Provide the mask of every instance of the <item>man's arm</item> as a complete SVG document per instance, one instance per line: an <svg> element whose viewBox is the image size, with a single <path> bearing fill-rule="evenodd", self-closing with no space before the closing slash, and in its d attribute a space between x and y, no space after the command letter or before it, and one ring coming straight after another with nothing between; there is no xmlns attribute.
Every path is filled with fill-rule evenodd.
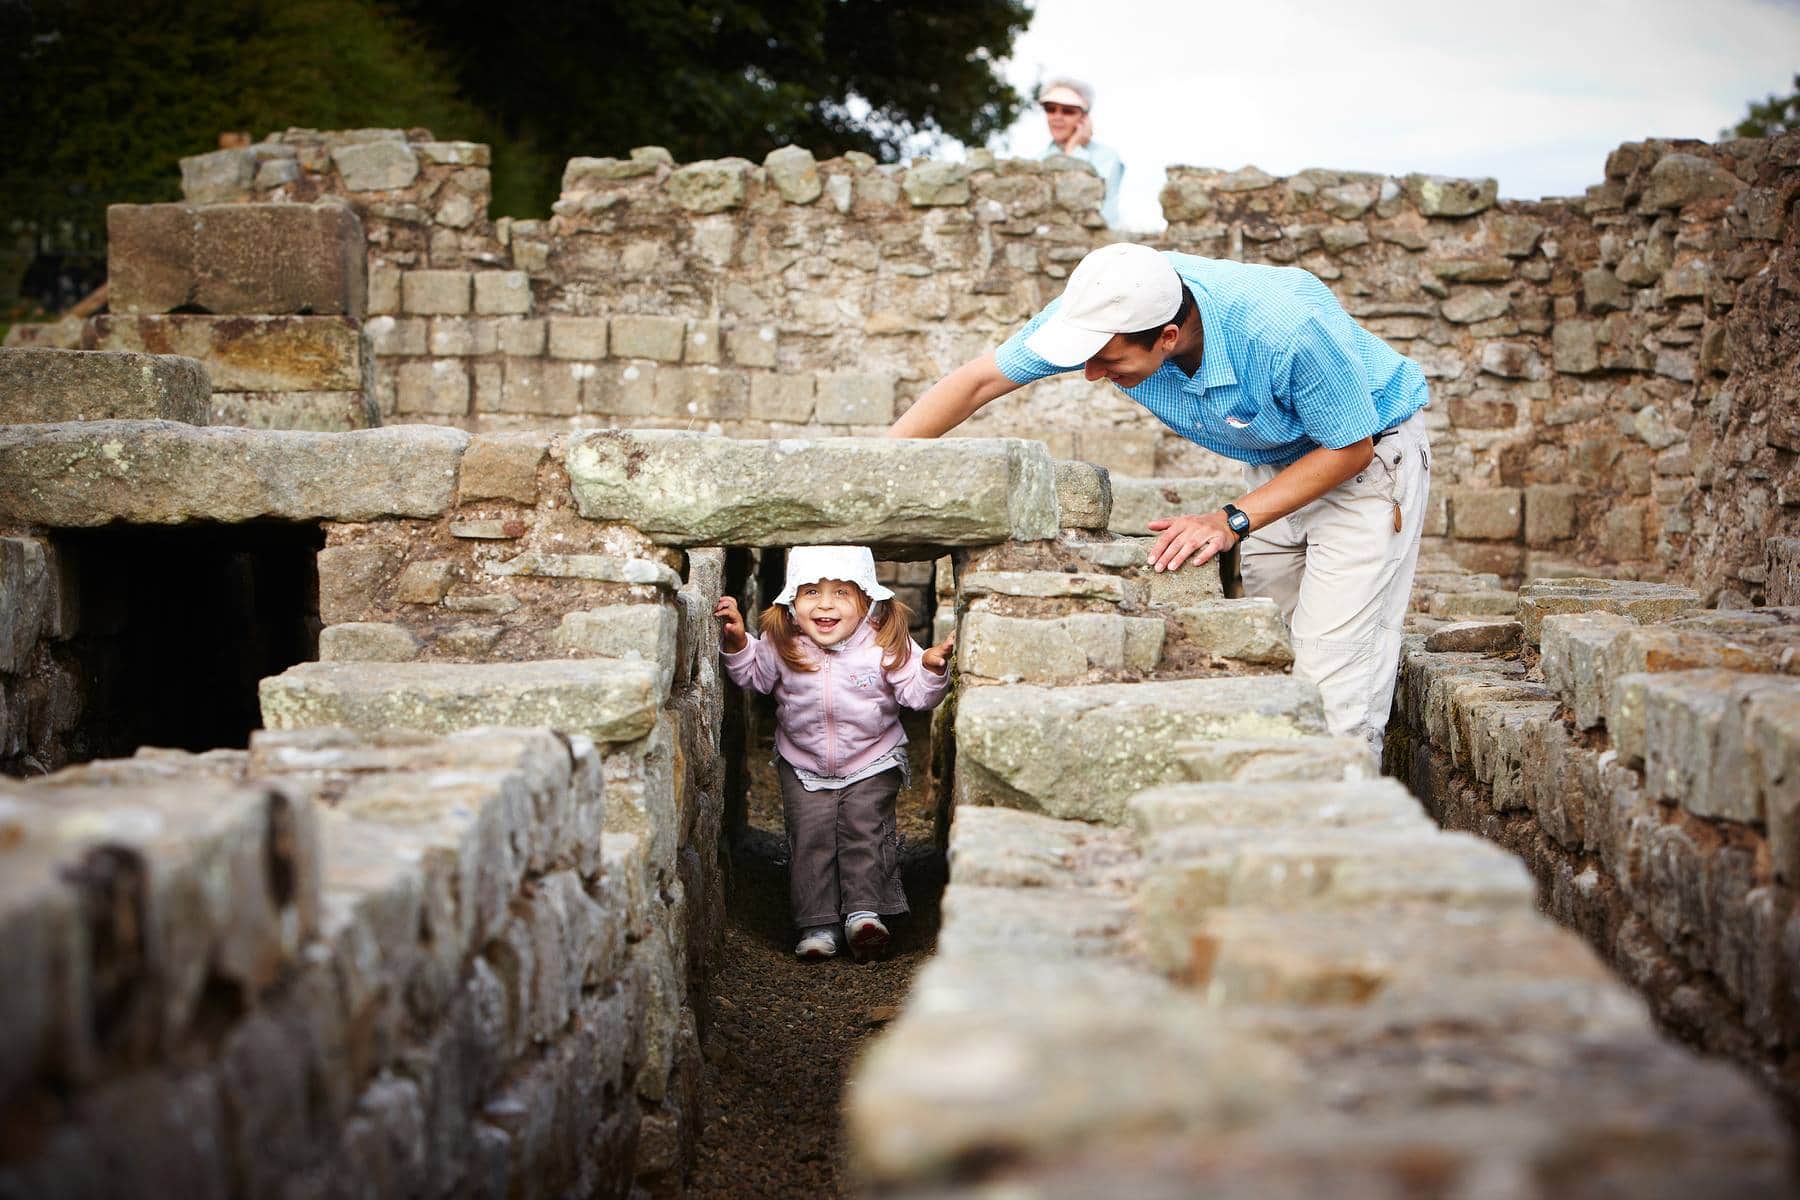
<svg viewBox="0 0 1800 1200"><path fill-rule="evenodd" d="M993 351L988 351L956 368L929 389L887 430L887 436L898 438L936 438L956 427L987 403L1022 387L999 371Z"/></svg>
<svg viewBox="0 0 1800 1200"><path fill-rule="evenodd" d="M1365 438L1340 449L1318 447L1284 468L1237 504L1251 518L1251 530L1259 529L1300 509L1365 469L1373 459L1373 439ZM1153 520L1148 528L1161 534L1149 553L1149 563L1156 571L1177 570L1190 559L1198 567L1236 544L1239 539L1228 527L1223 511Z"/></svg>

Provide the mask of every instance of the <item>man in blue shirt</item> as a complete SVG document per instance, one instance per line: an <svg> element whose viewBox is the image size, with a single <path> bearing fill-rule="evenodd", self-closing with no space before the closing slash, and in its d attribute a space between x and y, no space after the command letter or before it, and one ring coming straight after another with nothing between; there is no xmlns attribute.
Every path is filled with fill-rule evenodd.
<svg viewBox="0 0 1800 1200"><path fill-rule="evenodd" d="M1122 242L1093 251L1076 267L1063 294L1001 346L958 367L927 391L889 430L890 437L936 437L955 427L984 405L1036 379L1082 367L1088 380L1110 380L1184 438L1246 464L1246 494L1223 510L1151 522L1150 566L1159 572L1204 563L1239 543L1246 594L1273 597L1292 627L1297 673L1319 685L1332 732L1364 737L1379 754L1390 706L1429 484L1429 445L1419 413L1429 400L1421 368L1354 322L1323 283L1305 270L1213 260Z"/></svg>

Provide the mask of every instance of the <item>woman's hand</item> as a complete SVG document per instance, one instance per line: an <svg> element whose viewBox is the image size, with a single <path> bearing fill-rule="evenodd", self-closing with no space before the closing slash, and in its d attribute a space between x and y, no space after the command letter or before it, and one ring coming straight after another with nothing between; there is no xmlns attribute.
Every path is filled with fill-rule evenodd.
<svg viewBox="0 0 1800 1200"><path fill-rule="evenodd" d="M747 635L743 619L735 599L728 596L720 599L715 607L713 615L721 621L721 644L727 653L737 653L744 649L747 644Z"/></svg>
<svg viewBox="0 0 1800 1200"><path fill-rule="evenodd" d="M1092 140L1093 130L1091 118L1084 112L1069 140L1068 147L1071 151L1081 146L1087 145Z"/></svg>
<svg viewBox="0 0 1800 1200"><path fill-rule="evenodd" d="M922 660L925 668L934 674L941 675L945 673L950 655L954 648L955 636L954 633L940 644L935 645L924 651Z"/></svg>

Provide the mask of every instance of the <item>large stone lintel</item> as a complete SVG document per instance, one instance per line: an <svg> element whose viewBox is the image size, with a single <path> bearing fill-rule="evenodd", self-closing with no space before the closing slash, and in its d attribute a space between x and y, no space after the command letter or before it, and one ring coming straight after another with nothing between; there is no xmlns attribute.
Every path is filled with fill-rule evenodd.
<svg viewBox="0 0 1800 1200"><path fill-rule="evenodd" d="M828 439L740 440L671 431L608 431L574 439L565 454L574 494L584 518L631 523L662 544L686 546L727 544L790 545L847 542L889 546L957 546L1054 537L1058 523L1053 462L1041 444L1021 439L954 439L938 441L837 438Z"/></svg>
<svg viewBox="0 0 1800 1200"><path fill-rule="evenodd" d="M387 516L431 517L445 512L453 502L459 458L469 435L439 427L407 426L334 434L196 427L169 422L100 421L56 426L29 425L0 428L0 521L44 527L92 527L117 521L135 524L232 523L260 519L361 521Z"/></svg>

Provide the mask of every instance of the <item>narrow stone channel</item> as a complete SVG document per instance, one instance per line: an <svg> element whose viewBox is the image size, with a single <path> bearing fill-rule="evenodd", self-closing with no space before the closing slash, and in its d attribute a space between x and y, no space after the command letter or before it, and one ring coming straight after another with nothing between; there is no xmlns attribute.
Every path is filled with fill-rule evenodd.
<svg viewBox="0 0 1800 1200"><path fill-rule="evenodd" d="M706 1040L702 1095L705 1126L688 1195L699 1200L842 1196L852 1194L840 1115L843 1086L857 1057L903 1003L914 974L936 948L939 898L945 884L945 860L934 843L932 803L924 785L927 722L907 722L915 759L914 781L899 797L904 879L912 914L894 923L894 943L885 959L860 964L845 957L819 964L803 964L793 957L785 841L766 734L750 754L749 828L733 844L728 919L711 980L711 1024Z"/></svg>

